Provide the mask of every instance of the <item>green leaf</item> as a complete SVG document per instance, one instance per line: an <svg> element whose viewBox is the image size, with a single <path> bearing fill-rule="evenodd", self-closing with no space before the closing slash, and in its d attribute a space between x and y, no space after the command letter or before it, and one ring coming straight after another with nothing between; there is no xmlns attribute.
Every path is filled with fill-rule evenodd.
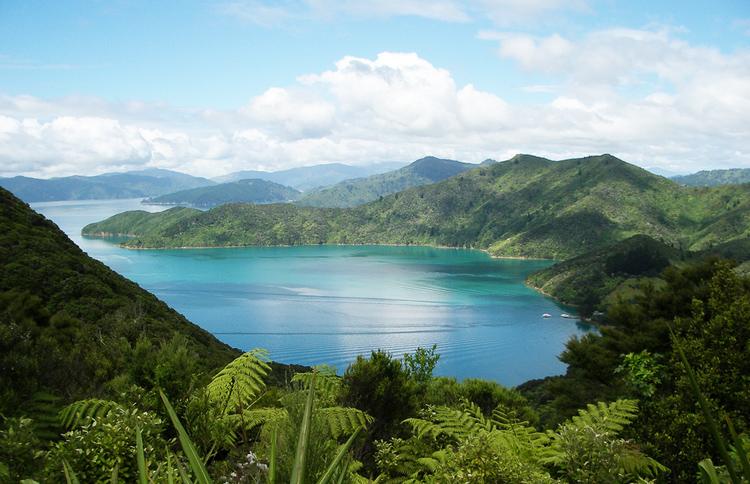
<svg viewBox="0 0 750 484"><path fill-rule="evenodd" d="M291 484L301 484L303 483L306 460L311 430L315 383L314 375L310 380L303 418L299 434L296 452L291 477Z"/></svg>
<svg viewBox="0 0 750 484"><path fill-rule="evenodd" d="M139 426L136 430L136 450L137 458L138 476L139 484L148 484L148 477L145 463L145 459L144 448L141 430Z"/></svg>
<svg viewBox="0 0 750 484"><path fill-rule="evenodd" d="M195 446L189 437L164 392L160 390L159 393L174 427L177 431L179 440L184 453L188 459L190 467L200 484L210 484L211 480L203 462L199 455Z"/></svg>
<svg viewBox="0 0 750 484"><path fill-rule="evenodd" d="M75 473L67 461L68 460L63 460L63 469L67 484L79 484L79 481Z"/></svg>
<svg viewBox="0 0 750 484"><path fill-rule="evenodd" d="M269 473L268 480L269 484L275 484L276 476L277 447L278 433L278 427L274 427L272 435L270 458L269 467Z"/></svg>
<svg viewBox="0 0 750 484"><path fill-rule="evenodd" d="M721 484L721 481L711 459L706 459L698 463L700 479L703 484Z"/></svg>
<svg viewBox="0 0 750 484"><path fill-rule="evenodd" d="M352 445L362 428L361 426L354 432L345 444L341 448L332 462L324 474L318 482L318 484L327 484L329 480L333 477L334 473L338 467L339 464L347 453L349 449Z"/></svg>

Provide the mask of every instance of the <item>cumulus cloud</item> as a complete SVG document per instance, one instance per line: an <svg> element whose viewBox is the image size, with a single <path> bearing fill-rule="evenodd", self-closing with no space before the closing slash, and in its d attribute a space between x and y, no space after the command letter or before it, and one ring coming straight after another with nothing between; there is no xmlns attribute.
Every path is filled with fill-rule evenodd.
<svg viewBox="0 0 750 484"><path fill-rule="evenodd" d="M388 160L409 161L428 154L472 161L488 158L502 159L520 151L556 158L610 152L632 162L678 171L750 165L746 140L750 138L750 59L747 52L723 53L714 49L692 46L666 32L616 29L592 33L580 40L553 36L537 38L515 33L485 33L485 37L498 43L499 54L533 73L553 78L555 83L523 88L555 97L545 102L520 104L470 84L458 85L450 72L413 53L382 52L374 58L346 56L325 71L301 75L291 86L269 88L234 110L188 110L166 105L133 102L116 104L93 98L40 99L28 96L0 96L0 175L24 174L38 176L97 173L114 169L159 166L211 177L239 169L276 169L325 162L365 163Z"/></svg>

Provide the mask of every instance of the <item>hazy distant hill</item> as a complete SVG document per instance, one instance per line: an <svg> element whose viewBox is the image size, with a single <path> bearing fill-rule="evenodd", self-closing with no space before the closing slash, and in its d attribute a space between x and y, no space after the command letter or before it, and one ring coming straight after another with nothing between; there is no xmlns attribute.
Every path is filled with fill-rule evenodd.
<svg viewBox="0 0 750 484"><path fill-rule="evenodd" d="M712 170L702 171L688 175L671 177L676 182L688 186L712 186L734 184L750 183L750 168L735 168L733 169Z"/></svg>
<svg viewBox="0 0 750 484"><path fill-rule="evenodd" d="M65 200L135 198L159 195L185 189L212 185L215 183L207 179L167 170L154 169L121 173L110 173L94 176L74 176L46 179L40 179L20 176L9 178L0 178L0 186L7 189L26 202L33 202Z"/></svg>
<svg viewBox="0 0 750 484"><path fill-rule="evenodd" d="M750 235L750 189L742 185L707 188L687 188L609 155L557 161L526 155L518 155L509 160L478 167L438 183L409 189L359 207L344 209L303 207L286 204L262 205L227 205L194 215L154 231L152 223L166 215L142 213L135 217L122 214L84 228L85 233L107 232L114 223L121 231L139 235L125 243L131 247L169 247L235 245L286 245L332 243L373 243L426 244L482 248L495 255L567 259L639 234L685 250L698 250Z"/></svg>
<svg viewBox="0 0 750 484"><path fill-rule="evenodd" d="M305 194L298 203L302 205L322 207L352 207L373 201L383 196L402 191L409 188L430 184L449 178L477 166L472 164L429 156L416 161L400 169L385 173L341 182L333 186L312 191Z"/></svg>
<svg viewBox="0 0 750 484"><path fill-rule="evenodd" d="M185 205L206 208L228 203L262 203L285 202L295 200L300 196L301 192L286 186L260 179L249 179L215 185L184 190L146 199L143 203L163 205Z"/></svg>
<svg viewBox="0 0 750 484"><path fill-rule="evenodd" d="M255 178L270 181L294 188L301 191L306 191L311 189L333 185L344 180L363 177L375 174L387 172L404 166L403 162L383 162L364 166L354 166L337 163L313 165L272 172L258 171L241 171L215 178L214 181L221 183Z"/></svg>

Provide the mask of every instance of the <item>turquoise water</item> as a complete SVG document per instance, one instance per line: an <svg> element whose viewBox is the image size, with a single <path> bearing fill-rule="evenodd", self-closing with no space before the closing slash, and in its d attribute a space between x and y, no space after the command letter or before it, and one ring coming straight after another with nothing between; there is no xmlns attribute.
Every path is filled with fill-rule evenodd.
<svg viewBox="0 0 750 484"><path fill-rule="evenodd" d="M589 328L575 321L558 317L569 310L523 285L526 274L550 264L544 261L496 260L478 251L416 247L334 246L130 251L105 240L82 238L79 231L86 224L125 210L141 209L157 211L166 207L142 206L137 199L110 201L55 202L33 204L34 208L58 224L86 252L153 293L193 321L227 343L242 349L266 347L276 361L305 364L329 363L342 370L359 355L380 347L398 355L437 343L441 357L436 373L460 378L477 377L492 379L513 386L529 379L564 373L565 367L557 358L570 336L581 334ZM552 318L542 319L543 312L552 314Z"/></svg>

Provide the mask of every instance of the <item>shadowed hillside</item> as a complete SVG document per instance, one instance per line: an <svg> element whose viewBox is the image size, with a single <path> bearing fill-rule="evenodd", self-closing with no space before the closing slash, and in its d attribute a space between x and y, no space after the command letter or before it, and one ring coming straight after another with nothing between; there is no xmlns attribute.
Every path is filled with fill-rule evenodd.
<svg viewBox="0 0 750 484"><path fill-rule="evenodd" d="M0 414L12 414L19 403L28 400L33 393L42 390L71 399L98 393L113 379L133 369L137 361L150 359L160 347L178 336L199 357L201 373L224 365L239 353L189 321L154 296L85 254L53 223L37 213L4 189L0 189L0 330Z"/></svg>

